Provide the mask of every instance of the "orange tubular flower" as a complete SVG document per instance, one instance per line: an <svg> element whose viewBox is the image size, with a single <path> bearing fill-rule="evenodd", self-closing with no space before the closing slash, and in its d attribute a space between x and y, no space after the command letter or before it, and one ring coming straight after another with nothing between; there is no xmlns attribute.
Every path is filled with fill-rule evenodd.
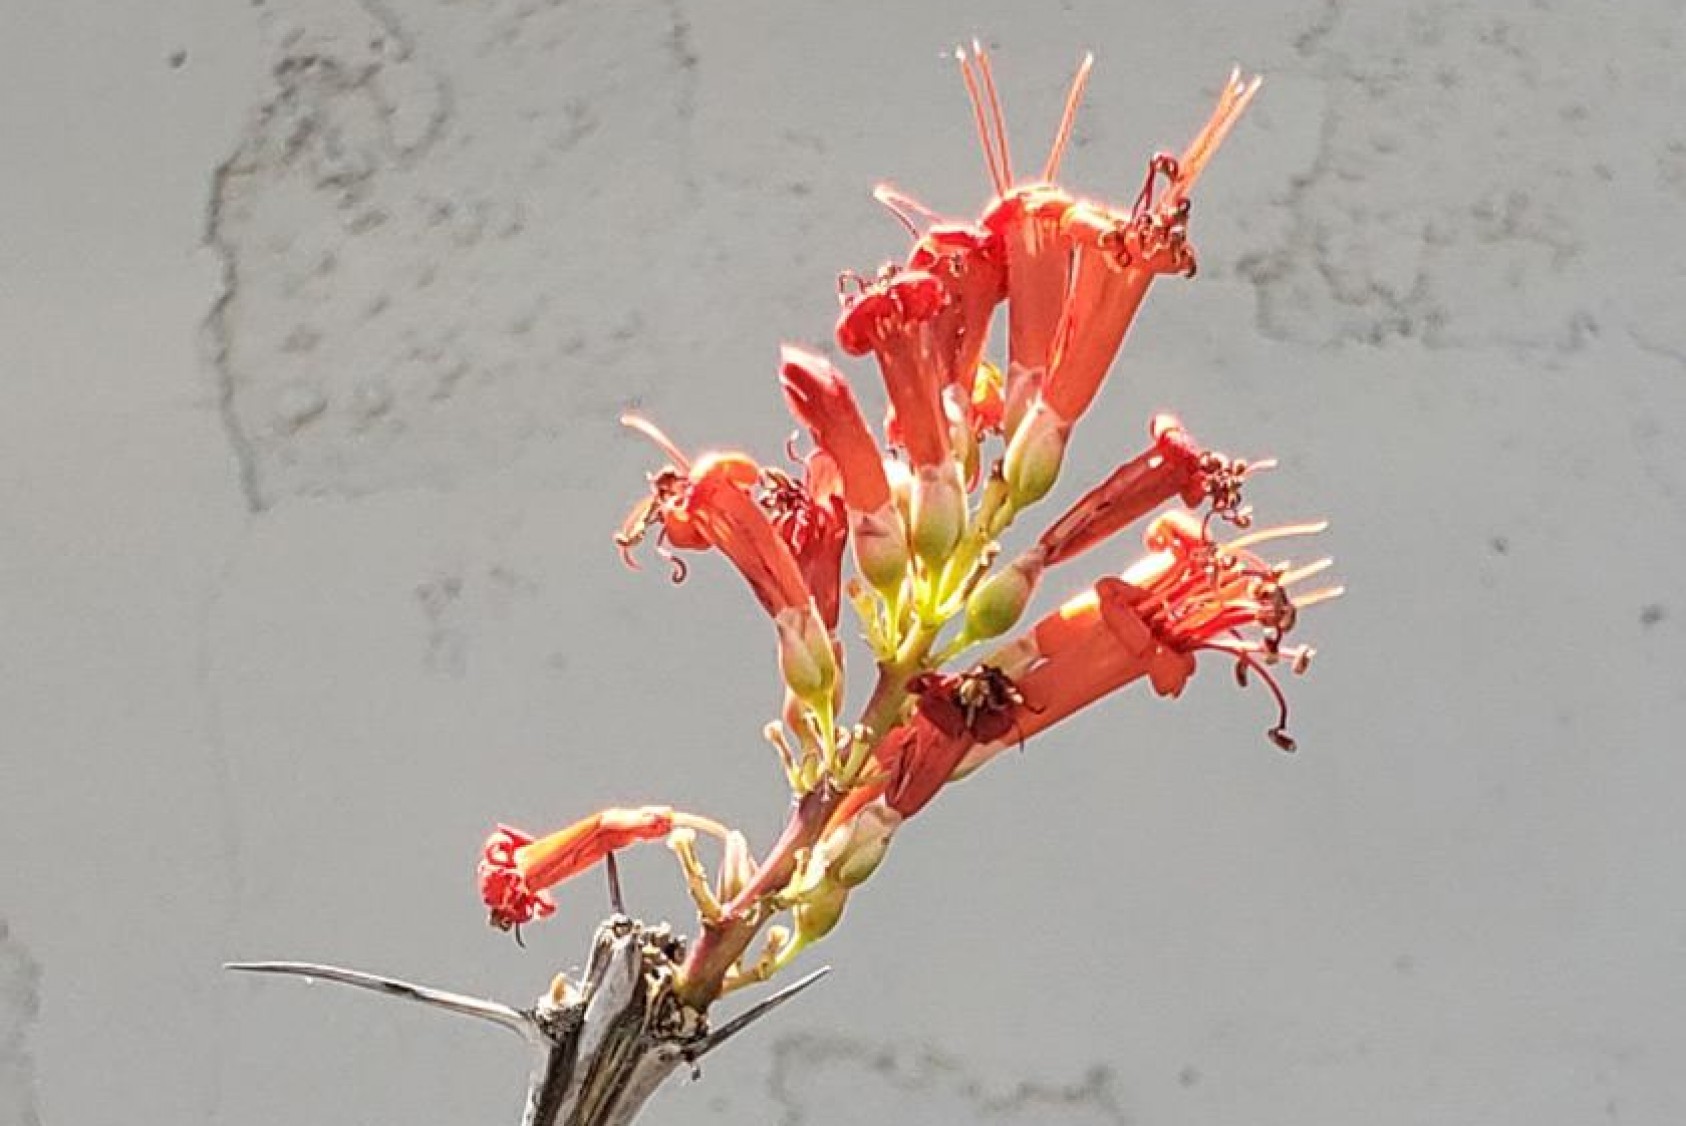
<svg viewBox="0 0 1686 1126"><path fill-rule="evenodd" d="M667 835L676 824L676 812L669 807L652 806L635 809L606 809L537 841L517 829L500 825L487 841L477 871L480 893L489 910L491 924L504 931L553 914L556 904L547 889L597 865L613 851Z"/></svg>
<svg viewBox="0 0 1686 1126"><path fill-rule="evenodd" d="M796 560L805 583L828 630L835 631L839 615L842 552L848 535L842 479L836 462L822 449L813 451L806 459L804 478L800 484L781 471L765 470L762 504L769 513L774 527Z"/></svg>
<svg viewBox="0 0 1686 1126"><path fill-rule="evenodd" d="M803 567L752 491L767 481L769 476L745 454L708 453L692 465L655 426L640 418L626 415L622 421L647 435L667 453L674 463L651 477L652 495L635 507L614 539L631 564L630 553L654 525L660 525L662 548L719 549L739 571L775 624L779 640L779 665L787 686L829 726L838 669L829 629L803 573ZM674 559L676 581L685 577L684 565Z"/></svg>
<svg viewBox="0 0 1686 1126"><path fill-rule="evenodd" d="M1091 404L1154 278L1163 273L1194 274L1194 249L1187 243L1188 195L1205 165L1256 93L1260 80L1241 81L1237 71L1230 78L1212 116L1179 160L1163 154L1153 158L1141 193L1127 216L1097 205L1080 203L1064 215L1061 232L1075 251L1069 295L1057 332L1050 370L1042 390L1042 399L1064 426L1069 427ZM1156 202L1152 194L1160 175L1169 179L1163 197Z"/></svg>
<svg viewBox="0 0 1686 1126"><path fill-rule="evenodd" d="M968 401L972 396L994 309L1006 296L1007 270L999 239L987 228L947 224L931 228L917 242L907 263L910 269L929 273L942 283L949 298L939 313L935 329L945 369L943 384L961 389Z"/></svg>
<svg viewBox="0 0 1686 1126"><path fill-rule="evenodd" d="M1152 553L1119 577L1108 577L1041 620L1023 637L1001 648L986 661L1014 684L1021 697L1011 737L982 743L964 759L958 771L968 772L1016 740L1025 739L1144 675L1160 695L1178 696L1195 669L1194 653L1211 650L1235 658L1243 684L1248 671L1260 676L1278 704L1278 721L1266 733L1281 749L1292 750L1285 698L1267 666L1286 660L1294 672L1303 671L1312 654L1308 648L1282 645L1300 610L1338 595L1340 588L1325 588L1291 600L1288 588L1324 570L1326 559L1296 569L1267 565L1248 549L1269 540L1318 533L1322 523L1255 531L1222 545L1210 539L1209 523L1179 509L1154 520L1145 538Z"/></svg>
<svg viewBox="0 0 1686 1126"><path fill-rule="evenodd" d="M651 477L652 495L635 507L614 539L631 565L630 550L640 542L652 526L660 525L662 545L691 550L719 549L743 575L763 607L776 619L782 611L805 608L813 601L798 562L751 492L764 479L761 467L746 455L735 453L708 453L692 465L655 426L636 416L625 416L622 421L653 439L674 462ZM676 563L676 579L684 576L684 565Z"/></svg>
<svg viewBox="0 0 1686 1126"><path fill-rule="evenodd" d="M1150 428L1154 447L1120 466L1103 482L1088 492L1042 534L1035 547L1048 567L1070 559L1119 532L1175 496L1187 504L1197 504L1208 492L1208 477L1230 463L1201 450L1174 416L1163 414L1155 417Z"/></svg>
<svg viewBox="0 0 1686 1126"><path fill-rule="evenodd" d="M1038 378L1048 370L1071 273L1071 246L1061 222L1074 201L1064 190L1049 183L1009 189L984 213L982 224L1000 239L1005 254L1007 278L1009 383Z"/></svg>
<svg viewBox="0 0 1686 1126"><path fill-rule="evenodd" d="M871 351L876 354L901 440L914 467L943 465L950 457L950 443L941 398L947 372L946 354L936 332L936 322L949 298L942 282L920 269L887 272L847 299L836 327L836 339L846 353L859 356Z"/></svg>
<svg viewBox="0 0 1686 1126"><path fill-rule="evenodd" d="M906 569L908 550L901 514L894 502L881 453L844 375L821 356L787 345L781 351L781 384L793 416L808 429L818 448L830 457L841 479L843 500L850 513L854 555L863 577L880 590L898 586Z"/></svg>
<svg viewBox="0 0 1686 1126"><path fill-rule="evenodd" d="M787 403L796 420L808 429L816 445L833 459L841 474L844 498L848 507L855 512L872 513L881 510L891 495L880 452L845 376L824 357L787 344L781 350L781 383Z"/></svg>
<svg viewBox="0 0 1686 1126"><path fill-rule="evenodd" d="M1055 183L1093 61L1086 55L1071 85L1062 118L1039 179L1022 185L1015 181L1003 113L987 53L974 42L972 55L957 53L995 198L986 208L980 224L999 241L1007 275L1008 329L1008 363L1005 392L1005 423L1008 434L1014 430L1047 372L1070 280L1071 248L1061 221L1075 200Z"/></svg>
<svg viewBox="0 0 1686 1126"><path fill-rule="evenodd" d="M988 577L974 593L967 605L967 635L975 641L998 636L1017 623L1047 568L1065 562L1119 532L1174 497L1192 505L1210 495L1218 512L1239 520L1240 484L1248 466L1199 449L1175 417L1162 413L1150 425L1153 447L1116 469L1104 482L1092 489L1046 529L1033 547Z"/></svg>

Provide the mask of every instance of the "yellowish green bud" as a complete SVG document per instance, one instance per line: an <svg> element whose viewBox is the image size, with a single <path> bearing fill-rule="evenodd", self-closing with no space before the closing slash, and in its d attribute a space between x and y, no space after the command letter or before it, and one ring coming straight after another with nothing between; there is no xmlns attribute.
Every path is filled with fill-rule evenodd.
<svg viewBox="0 0 1686 1126"><path fill-rule="evenodd" d="M847 823L835 829L822 840L817 853L823 858L827 874L846 887L853 888L868 879L880 865L903 818L881 800L866 805Z"/></svg>
<svg viewBox="0 0 1686 1126"><path fill-rule="evenodd" d="M1039 401L1030 410L1013 434L1005 456L1004 473L1015 508L1023 509L1046 495L1057 480L1063 462L1069 427Z"/></svg>
<svg viewBox="0 0 1686 1126"><path fill-rule="evenodd" d="M852 523L852 540L854 555L862 577L875 588L881 591L897 589L905 576L909 557L907 535L901 513L893 501L888 501L876 512L855 514Z"/></svg>
<svg viewBox="0 0 1686 1126"><path fill-rule="evenodd" d="M837 664L830 635L815 610L809 606L800 608L793 607L780 611L775 620L779 643L778 652L781 675L792 693L812 708L829 710L832 693L837 679Z"/></svg>
<svg viewBox="0 0 1686 1126"><path fill-rule="evenodd" d="M966 497L958 465L950 461L941 465L920 467L913 483L910 508L911 541L914 553L934 571L940 569L953 553L965 530L967 515Z"/></svg>
<svg viewBox="0 0 1686 1126"><path fill-rule="evenodd" d="M1004 633L1019 621L1035 591L1044 566L1040 554L1033 549L1005 568L987 577L975 590L967 602L965 610L965 634L970 640L979 641L996 637Z"/></svg>
<svg viewBox="0 0 1686 1126"><path fill-rule="evenodd" d="M824 878L791 908L796 931L795 940L800 946L805 946L822 938L835 928L842 915L848 895L848 888L838 882Z"/></svg>

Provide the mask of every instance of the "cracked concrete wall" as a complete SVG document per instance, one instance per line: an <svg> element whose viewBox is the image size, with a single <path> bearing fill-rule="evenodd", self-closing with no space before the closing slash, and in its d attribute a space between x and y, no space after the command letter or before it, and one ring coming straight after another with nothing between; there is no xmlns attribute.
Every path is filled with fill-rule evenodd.
<svg viewBox="0 0 1686 1126"><path fill-rule="evenodd" d="M766 637L734 579L701 565L684 588L623 571L606 541L651 459L612 419L636 403L689 445L726 441L773 455L788 430L771 379L776 342L825 338L839 268L871 269L904 242L866 193L887 177L946 212L976 208L984 177L945 46L979 31L994 41L1020 152L1043 144L1079 51L1100 59L1067 172L1078 190L1127 196L1149 151L1183 142L1232 59L1267 73L1266 90L1198 193L1199 279L1159 286L1072 455L1073 483L1102 474L1157 408L1175 408L1205 440L1284 461L1254 499L1284 518L1325 514L1351 596L1308 622L1324 659L1295 689L1296 760L1264 747L1262 705L1209 669L1180 704L1121 699L999 762L921 817L823 952L831 981L653 1108L652 1122L1676 1123L1686 1117L1686 852L1682 604L1671 582L1686 533L1686 337L1675 314L1686 247L1685 6L1264 0L1253 5L699 5L686 0L254 0L249 5L61 3L1 16L0 328L10 409L0 413L0 919L0 1123L514 1121L524 1062L497 1036L359 996L222 977L224 958L287 956L339 961L518 1000L576 959L600 904L588 888L520 952L483 928L467 871L488 822L546 825L609 802L673 801L721 815L765 841L782 813L779 780L754 733L777 703ZM625 875L641 914L682 908L664 857L631 855Z"/></svg>

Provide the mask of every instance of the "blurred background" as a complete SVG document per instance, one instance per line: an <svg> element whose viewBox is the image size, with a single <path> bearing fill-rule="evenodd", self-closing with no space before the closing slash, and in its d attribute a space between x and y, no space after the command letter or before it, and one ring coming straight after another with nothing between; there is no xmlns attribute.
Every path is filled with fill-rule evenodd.
<svg viewBox="0 0 1686 1126"><path fill-rule="evenodd" d="M1064 177L1077 192L1131 199L1149 154L1190 138L1234 62L1266 74L1265 89L1196 192L1199 279L1160 281L1071 455L1066 499L1142 446L1151 413L1174 408L1206 443L1282 462L1251 494L1266 521L1326 516L1348 597L1305 616L1320 659L1292 688L1297 757L1269 747L1270 701L1209 664L1180 702L1127 693L997 762L921 815L809 965L834 964L831 979L655 1101L648 1122L1161 1124L1678 1123L1686 1119L1685 603L1676 589L1685 534L1686 7L1678 1L1352 4L1343 0L941 5L572 0L17 1L0 6L0 665L0 1123L515 1123L527 1060L501 1033L345 990L223 975L227 958L331 960L522 1003L579 960L604 899L587 879L521 950L486 926L471 883L476 849L494 820L546 830L606 804L675 803L734 822L765 846L784 814L783 779L757 732L779 705L770 632L735 575L703 558L684 587L622 568L608 538L657 458L614 419L636 405L690 448L729 443L774 459L792 427L775 390L776 344L828 340L838 269L872 270L907 244L868 190L888 178L943 213L974 214L987 190L951 48L976 34L992 45L1021 165L1039 161L1081 52L1098 62ZM635 912L686 917L672 862L656 847L624 862ZM871 365L848 365L875 404ZM1124 563L1127 541L1085 569Z"/></svg>

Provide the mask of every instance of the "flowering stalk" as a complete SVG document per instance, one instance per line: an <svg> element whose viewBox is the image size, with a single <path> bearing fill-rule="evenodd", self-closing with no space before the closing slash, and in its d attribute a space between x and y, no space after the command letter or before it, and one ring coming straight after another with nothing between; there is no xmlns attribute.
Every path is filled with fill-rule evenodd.
<svg viewBox="0 0 1686 1126"><path fill-rule="evenodd" d="M1192 187L1259 88L1233 74L1209 120L1179 157L1156 155L1129 207L1078 197L1057 182L1092 63L1080 65L1039 179L1016 180L990 57L977 46L957 53L993 192L973 220L939 218L888 184L874 192L910 229L909 253L870 275L843 274L835 341L847 355L875 357L887 410L876 434L846 373L816 352L785 345L778 377L788 407L813 444L788 471L733 450L688 456L646 419L624 418L667 458L614 539L626 559L647 539L683 581L689 554L718 553L740 575L775 629L778 714L764 729L790 784L790 812L780 835L758 859L742 832L666 805L603 809L542 838L500 825L484 844L476 875L493 926L512 931L557 912L553 888L600 865L610 865L615 915L600 928L585 982L558 980L545 1000L526 1011L347 971L279 963L245 968L324 976L502 1023L543 1046L528 1100L527 1123L614 1126L630 1121L654 1086L791 992L712 1032L708 1012L720 997L772 978L839 925L850 896L879 869L896 835L950 784L1071 715L1140 680L1160 697L1178 698L1204 660L1228 662L1240 683L1263 682L1277 707L1267 738L1293 751L1279 671L1304 672L1312 650L1289 640L1303 609L1341 593L1336 587L1299 591L1329 564L1264 560L1264 545L1323 531L1322 523L1255 528L1243 485L1269 462L1246 463L1200 447L1172 415L1152 419L1149 444L1075 501L1020 554L1002 561L999 537L1058 484L1073 429L1092 406L1154 279L1196 270L1188 233ZM625 917L612 867L617 850L665 838L698 913L693 943ZM1049 571L1091 553L1145 520L1145 555L1121 571L1098 575L1052 610L1024 622ZM875 662L874 687L852 723L843 723L845 649L838 633L845 601L857 610ZM1006 354L989 358L989 325L1005 304ZM981 661L961 656L985 641L994 647Z"/></svg>
<svg viewBox="0 0 1686 1126"><path fill-rule="evenodd" d="M997 537L1056 486L1073 429L1091 406L1155 277L1195 272L1187 230L1193 185L1258 88L1233 75L1209 121L1180 157L1154 156L1143 187L1125 208L1076 196L1056 182L1091 66L1080 66L1040 179L1016 181L989 56L975 46L958 56L994 193L973 221L938 218L888 184L875 191L912 232L910 252L867 277L845 273L835 339L844 354L875 357L887 410L877 435L846 373L816 352L785 345L778 376L788 407L813 444L790 473L733 451L688 458L648 421L628 419L668 457L616 538L623 551L650 537L682 580L681 552L718 552L738 571L775 626L784 703L766 730L791 784L791 812L776 842L756 860L741 833L664 807L606 811L540 841L500 828L485 848L480 885L495 922L509 927L552 912L549 888L633 843L667 836L698 910L699 933L675 964L672 995L699 1015L722 995L773 976L837 925L850 895L876 871L896 834L953 780L1138 679L1165 698L1180 695L1202 659L1217 655L1266 685L1280 707L1268 736L1287 750L1286 703L1273 669L1304 670L1310 650L1285 641L1302 608L1339 591L1294 596L1292 588L1322 568L1265 562L1253 550L1272 539L1320 530L1320 525L1253 531L1241 487L1258 467L1199 447L1173 416L1154 418L1149 443L1047 525L1026 551L1002 561ZM1047 572L1089 553L1145 519L1147 555L1020 628ZM858 610L877 665L874 688L852 724L840 724L844 655L838 632L842 602ZM1004 359L988 358L989 324L1004 303L1008 329ZM699 831L721 842L716 879L696 844ZM983 661L945 668L974 644L997 642Z"/></svg>

